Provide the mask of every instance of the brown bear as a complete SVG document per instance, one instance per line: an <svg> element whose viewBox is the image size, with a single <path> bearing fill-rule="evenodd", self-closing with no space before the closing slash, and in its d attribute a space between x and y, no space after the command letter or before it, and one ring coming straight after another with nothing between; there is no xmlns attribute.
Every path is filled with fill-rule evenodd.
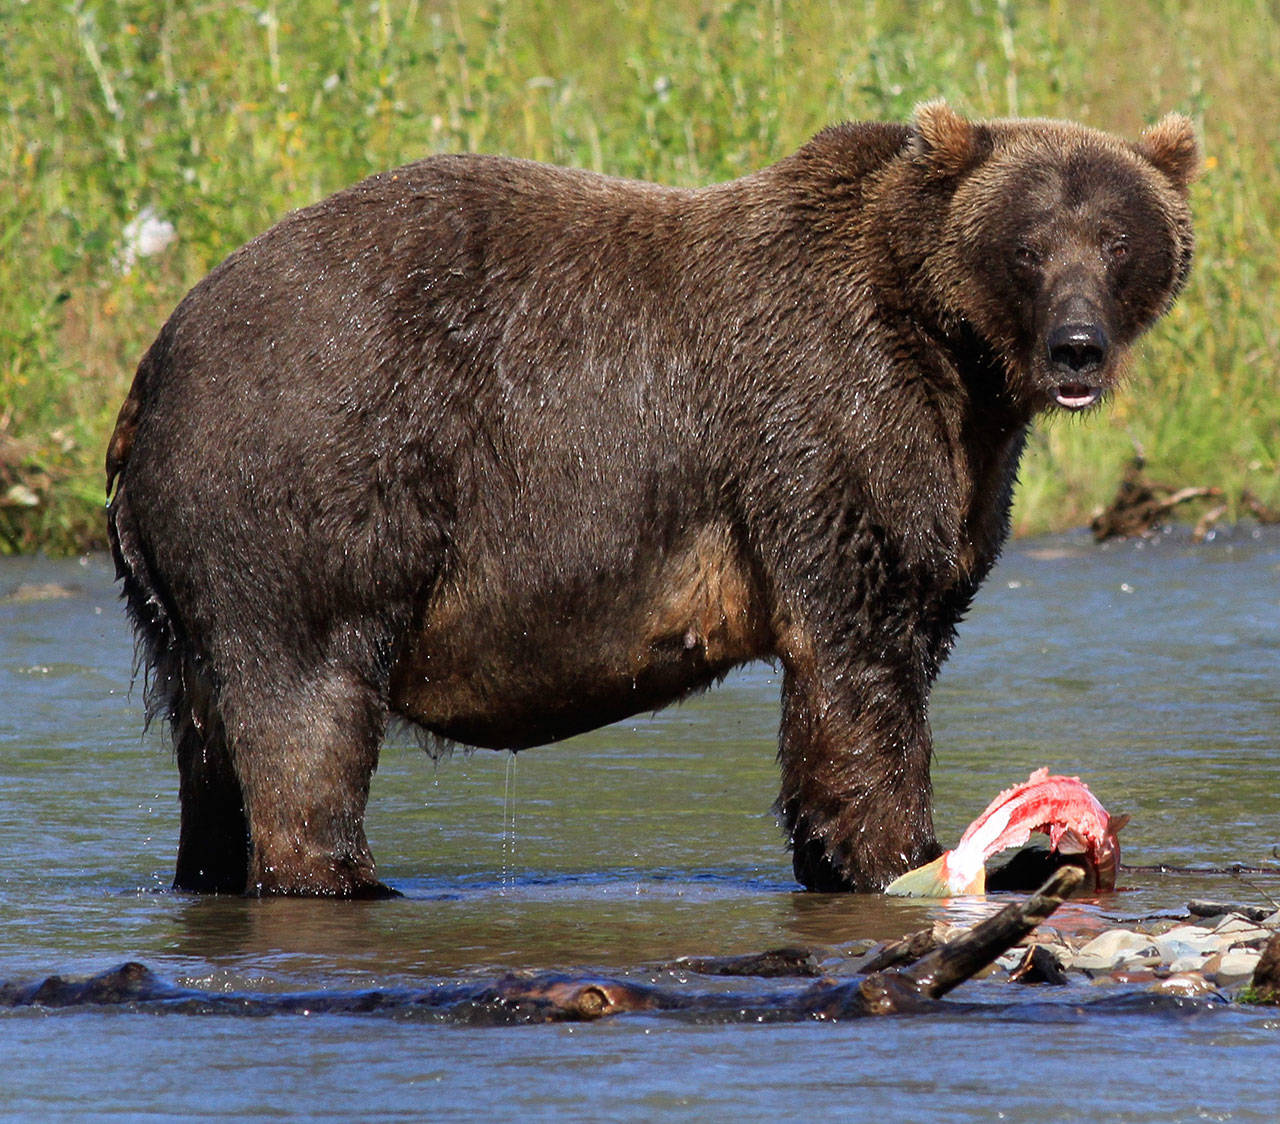
<svg viewBox="0 0 1280 1124"><path fill-rule="evenodd" d="M774 658L783 667L779 810L798 880L809 888L872 890L939 853L932 831L928 694L960 618L1005 540L1017 462L1032 418L1045 408L1086 409L1115 385L1126 347L1167 308L1186 280L1193 250L1186 192L1199 158L1190 122L1171 114L1133 143L1070 123L1038 120L970 121L934 102L907 124L832 126L782 162L730 183L682 190L506 158L440 155L373 177L287 218L233 254L185 297L142 360L108 448L110 542L148 668L148 704L170 722L180 773L181 828L175 885L179 890L367 896L384 894L362 826L367 794L388 719L398 715L441 741L512 750L552 741L663 705L714 682L743 661Z"/></svg>

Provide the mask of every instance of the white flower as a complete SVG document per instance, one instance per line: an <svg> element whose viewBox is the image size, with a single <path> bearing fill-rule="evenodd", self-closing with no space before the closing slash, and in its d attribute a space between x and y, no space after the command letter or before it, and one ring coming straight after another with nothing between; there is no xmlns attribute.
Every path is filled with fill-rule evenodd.
<svg viewBox="0 0 1280 1124"><path fill-rule="evenodd" d="M122 274L129 273L138 260L159 253L176 238L175 226L169 221L161 217L153 207L147 205L123 228L121 245L117 258L117 267Z"/></svg>

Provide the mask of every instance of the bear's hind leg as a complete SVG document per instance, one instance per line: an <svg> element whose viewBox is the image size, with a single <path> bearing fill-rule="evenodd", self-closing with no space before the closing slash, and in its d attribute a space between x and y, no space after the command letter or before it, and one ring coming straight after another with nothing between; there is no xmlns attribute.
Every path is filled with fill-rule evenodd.
<svg viewBox="0 0 1280 1124"><path fill-rule="evenodd" d="M173 888L178 891L243 894L248 870L249 837L241 789L229 756L221 720L209 704L209 691L193 675L183 675L183 685L171 722L180 779L181 825L177 861Z"/></svg>
<svg viewBox="0 0 1280 1124"><path fill-rule="evenodd" d="M353 671L332 666L295 681L291 693L261 687L266 677L255 676L257 687L241 685L223 691L223 712L233 735L233 759L244 802L249 837L248 868L244 889L249 894L364 898L396 895L378 880L363 824L370 783L387 720L387 708L378 691ZM289 680L271 677L276 685Z"/></svg>
<svg viewBox="0 0 1280 1124"><path fill-rule="evenodd" d="M164 709L173 737L174 756L178 761L178 796L182 810L182 824L178 838L178 861L172 888L199 894L243 894L248 871L248 825L244 816L244 802L210 686L190 658L179 657L161 662L152 679L160 708Z"/></svg>

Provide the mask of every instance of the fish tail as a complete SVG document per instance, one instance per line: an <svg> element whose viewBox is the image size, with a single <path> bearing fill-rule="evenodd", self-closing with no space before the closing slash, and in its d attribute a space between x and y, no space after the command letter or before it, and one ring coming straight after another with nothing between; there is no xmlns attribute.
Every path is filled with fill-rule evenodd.
<svg viewBox="0 0 1280 1124"><path fill-rule="evenodd" d="M946 852L932 862L903 874L888 886L884 891L886 895L926 898L944 898L967 894L980 894L985 892L985 869L980 867L977 876L966 885L955 885L946 864L952 852Z"/></svg>

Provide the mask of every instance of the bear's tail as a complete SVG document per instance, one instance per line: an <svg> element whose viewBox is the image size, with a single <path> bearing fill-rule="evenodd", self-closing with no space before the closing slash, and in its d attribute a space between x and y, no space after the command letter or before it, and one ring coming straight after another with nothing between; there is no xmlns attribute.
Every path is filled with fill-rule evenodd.
<svg viewBox="0 0 1280 1124"><path fill-rule="evenodd" d="M105 461L106 481L106 494L110 501L114 486L127 464L153 379L168 364L172 339L171 322L165 324L139 364L127 396L118 414L116 423L108 445Z"/></svg>
<svg viewBox="0 0 1280 1124"><path fill-rule="evenodd" d="M109 442L106 456L107 524L109 544L135 638L135 676L140 669L144 676L144 699L148 726L157 715L176 723L189 709L183 682L189 673L182 635L162 581L156 579L130 502L127 467L137 429L145 409L150 381L167 361L170 335L166 326L141 361Z"/></svg>
<svg viewBox="0 0 1280 1124"><path fill-rule="evenodd" d="M126 487L120 486L107 507L108 535L117 578L122 584L122 593L135 638L135 675L142 670L147 726L158 713L171 721L181 708L182 659L173 617L153 577L134 522Z"/></svg>

